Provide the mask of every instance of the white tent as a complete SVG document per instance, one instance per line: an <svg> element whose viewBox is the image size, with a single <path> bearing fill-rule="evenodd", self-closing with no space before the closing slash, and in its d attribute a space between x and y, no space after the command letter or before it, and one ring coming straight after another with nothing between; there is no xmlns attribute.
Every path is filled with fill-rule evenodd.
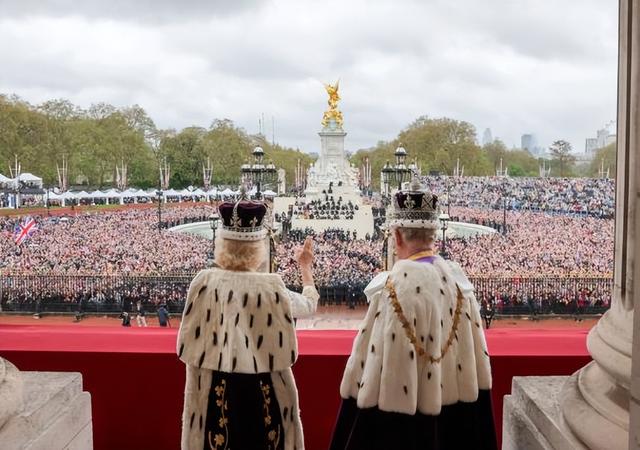
<svg viewBox="0 0 640 450"><path fill-rule="evenodd" d="M112 188L113 189L110 189L104 193L107 198L120 198L122 197L122 193L117 190Z"/></svg>
<svg viewBox="0 0 640 450"><path fill-rule="evenodd" d="M181 195L180 193L173 189L170 189L163 192L163 193L165 197L177 197Z"/></svg>
<svg viewBox="0 0 640 450"><path fill-rule="evenodd" d="M132 188L130 188L125 191L120 193L121 197L125 198L129 198L136 197L137 190Z"/></svg>
<svg viewBox="0 0 640 450"><path fill-rule="evenodd" d="M32 174L27 172L24 172L19 175L19 181L35 186L42 188L43 184L42 178L36 176Z"/></svg>
<svg viewBox="0 0 640 450"><path fill-rule="evenodd" d="M5 184L10 182L13 181L12 179L5 176L1 174L0 175L0 183Z"/></svg>
<svg viewBox="0 0 640 450"><path fill-rule="evenodd" d="M98 198L96 199L106 198L109 196L107 195L101 191L97 190L94 191L90 193L90 195L91 198Z"/></svg>
<svg viewBox="0 0 640 450"><path fill-rule="evenodd" d="M67 191L60 195L60 199L61 198L65 200L71 200L76 199L76 194L70 191Z"/></svg>
<svg viewBox="0 0 640 450"><path fill-rule="evenodd" d="M178 194L183 197L191 197L192 195L192 194L189 190L185 189L181 189L183 190L178 191Z"/></svg>
<svg viewBox="0 0 640 450"><path fill-rule="evenodd" d="M48 196L49 200L59 200L63 199L63 195L62 194L58 194L55 192L51 190L45 195Z"/></svg>
<svg viewBox="0 0 640 450"><path fill-rule="evenodd" d="M86 198L90 198L91 196L88 192L84 191L81 191L75 194L75 198L80 199Z"/></svg>
<svg viewBox="0 0 640 450"><path fill-rule="evenodd" d="M36 176L28 172L22 172L19 177L20 181L24 181L26 182L33 181L37 182L38 181L42 181L42 178Z"/></svg>
<svg viewBox="0 0 640 450"><path fill-rule="evenodd" d="M199 196L199 197L208 195L202 190L203 189L198 188L191 192L191 195L195 196Z"/></svg>
<svg viewBox="0 0 640 450"><path fill-rule="evenodd" d="M267 197L273 197L277 196L277 193L271 190L267 190L262 193L262 194Z"/></svg>
<svg viewBox="0 0 640 450"><path fill-rule="evenodd" d="M236 192L235 192L228 188L219 193L223 196L228 197L236 195Z"/></svg>

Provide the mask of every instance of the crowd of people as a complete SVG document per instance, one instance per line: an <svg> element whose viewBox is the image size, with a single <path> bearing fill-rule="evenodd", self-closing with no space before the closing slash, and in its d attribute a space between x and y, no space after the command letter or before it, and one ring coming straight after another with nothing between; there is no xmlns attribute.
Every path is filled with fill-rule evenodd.
<svg viewBox="0 0 640 450"><path fill-rule="evenodd" d="M40 275L17 275L7 274L2 277L0 298L3 311L22 311L40 313L51 311L60 312L71 312L79 314L90 313L111 313L123 311L132 312L139 301L152 311L156 311L161 305L165 305L170 312L181 313L192 274L156 277L144 276L123 276L77 275L69 277Z"/></svg>
<svg viewBox="0 0 640 450"><path fill-rule="evenodd" d="M14 242L14 230L21 218L5 217L0 218L0 255L0 271L17 273L59 275L130 274L143 275L194 272L206 266L207 252L210 247L208 241L196 236L159 231L157 211L153 209L131 209L114 212L88 213L64 218L43 216L36 218L37 228L25 242L18 246ZM208 217L214 210L210 205L199 205L188 208L166 207L162 210L163 222L175 224L196 218Z"/></svg>
<svg viewBox="0 0 640 450"><path fill-rule="evenodd" d="M480 224L496 229L496 233L447 239L444 250L451 259L458 262L477 283L478 298L499 308L527 308L537 311L572 308L581 301L585 307L608 306L611 290L608 284L613 272L613 183L609 180L565 179L458 178L426 177L429 188L440 194L442 207L449 211L452 220ZM160 230L156 208L130 208L120 211L81 213L64 218L43 216L36 217L37 229L19 246L14 243L14 230L21 218L0 216L0 269L3 273L0 296L5 307L7 301L26 305L47 304L94 305L106 307L142 301L153 304L167 303L179 308L190 276L210 263L211 242L199 236L169 232L165 228L193 221L207 221L215 206L194 202L186 207L163 206ZM383 232L362 236L337 228L316 234L312 229L290 230L276 247L275 262L287 285L295 289L300 286L300 276L293 263L293 255L306 236L312 235L316 249L316 283L324 301L354 305L363 301L363 289L382 268ZM298 205L310 216L352 214L354 206L339 199L333 203L319 202ZM595 286L559 285L549 289L513 284L516 277L555 279L594 279ZM505 212L500 209L505 184L510 195L510 206ZM157 289L158 282L142 282L144 276L162 278L167 284ZM385 209L377 204L377 219L384 221ZM503 285L487 285L486 279L503 280ZM167 281L175 273L187 278ZM121 277L124 284L103 280ZM68 275L76 276L73 282L65 281ZM445 201L448 189L451 206ZM441 250L443 242L435 243Z"/></svg>
<svg viewBox="0 0 640 450"><path fill-rule="evenodd" d="M546 276L603 277L611 276L613 272L613 237L614 227L613 220L593 217L579 217L571 215L546 214L534 212L510 211L506 214L507 222L507 232L479 235L472 237L447 240L447 251L452 259L459 262L470 276ZM501 223L503 219L503 212L461 208L454 208L454 215L464 222L487 223Z"/></svg>
<svg viewBox="0 0 640 450"><path fill-rule="evenodd" d="M291 234L288 239L277 247L276 261L278 270L286 284L293 289L300 289L301 283L300 275L293 259L294 252L300 247L307 236L312 236L314 241L315 263L314 275L318 289L323 300L336 303L345 303L353 306L361 301L363 289L368 283L382 268L381 259L382 240L375 241L357 238L354 233L337 229L330 229L316 235L312 230L299 230Z"/></svg>
<svg viewBox="0 0 640 450"><path fill-rule="evenodd" d="M344 202L341 196L336 202L333 196L326 195L326 200L314 200L307 202L303 200L297 200L293 206L291 211L291 215L298 218L313 219L346 220L353 220L355 212L359 207L350 201Z"/></svg>
<svg viewBox="0 0 640 450"><path fill-rule="evenodd" d="M495 209L501 209L506 205L507 209L565 213L582 214L605 218L612 218L614 213L614 200L615 182L611 179L577 178L535 178L513 177L457 177L427 176L422 179L429 190L444 196L444 203L448 197L453 206Z"/></svg>

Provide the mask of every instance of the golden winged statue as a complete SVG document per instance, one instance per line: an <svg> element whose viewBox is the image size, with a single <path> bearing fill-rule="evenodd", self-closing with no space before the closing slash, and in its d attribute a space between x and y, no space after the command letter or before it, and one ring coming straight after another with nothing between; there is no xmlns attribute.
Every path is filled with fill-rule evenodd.
<svg viewBox="0 0 640 450"><path fill-rule="evenodd" d="M328 102L329 108L324 114L321 124L326 127L332 119L335 120L336 124L341 128L343 124L343 117L341 112L337 109L340 98L339 93L339 79L334 85L328 84L323 84L329 96Z"/></svg>

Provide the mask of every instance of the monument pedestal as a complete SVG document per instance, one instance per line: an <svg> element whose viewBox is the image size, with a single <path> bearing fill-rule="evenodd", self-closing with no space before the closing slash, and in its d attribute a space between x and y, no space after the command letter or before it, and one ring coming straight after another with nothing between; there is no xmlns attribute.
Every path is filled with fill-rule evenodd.
<svg viewBox="0 0 640 450"><path fill-rule="evenodd" d="M564 387L576 383L576 375L570 377L558 376L536 377L513 377L511 395L504 396L503 423L503 450L560 450L587 449L576 438L568 427L564 419L559 401L560 395Z"/></svg>
<svg viewBox="0 0 640 450"><path fill-rule="evenodd" d="M64 449L69 450L84 450L93 449L90 394L82 391L82 376L78 373L50 372L20 372L23 384L23 406L20 412L12 415L0 429L0 448L38 450Z"/></svg>

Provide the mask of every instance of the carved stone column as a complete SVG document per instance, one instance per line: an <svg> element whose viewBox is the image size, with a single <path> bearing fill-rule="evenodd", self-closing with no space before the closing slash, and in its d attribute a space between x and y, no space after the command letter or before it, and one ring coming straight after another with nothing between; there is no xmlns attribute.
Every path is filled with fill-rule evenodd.
<svg viewBox="0 0 640 450"><path fill-rule="evenodd" d="M20 373L16 367L5 359L0 358L0 429L2 429L3 425L13 416L22 410L23 402L23 382Z"/></svg>
<svg viewBox="0 0 640 450"><path fill-rule="evenodd" d="M594 361L583 368L567 381L561 394L561 406L564 419L575 436L590 449L629 449L629 424L634 307L639 301L640 265L635 263L640 256L640 110L640 79L639 75L640 37L640 0L620 0L618 115L615 248L614 289L611 308L589 333L587 344Z"/></svg>

